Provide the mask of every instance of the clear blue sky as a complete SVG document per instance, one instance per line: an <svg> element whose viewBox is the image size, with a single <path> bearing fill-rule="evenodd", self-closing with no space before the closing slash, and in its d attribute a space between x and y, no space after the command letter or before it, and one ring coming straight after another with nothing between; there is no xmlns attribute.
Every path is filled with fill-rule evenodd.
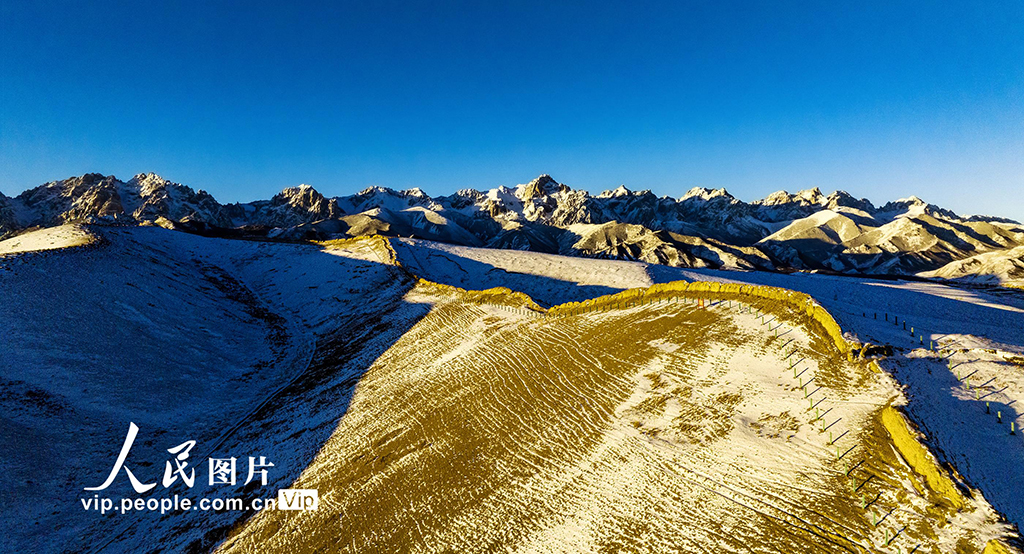
<svg viewBox="0 0 1024 554"><path fill-rule="evenodd" d="M52 2L0 1L0 190L9 195L46 181L94 171L126 178L147 170L210 192L223 202L267 198L284 187L307 182L328 195L349 194L373 183L400 189L419 185L431 194L522 183L544 172L571 186L596 192L621 185L676 196L693 186L724 187L741 199L752 200L779 189L844 189L877 202L914 194L962 213L984 213L1024 219L1024 1L902 3L745 1L741 2L518 3L433 1L305 3L301 6L254 2Z"/></svg>

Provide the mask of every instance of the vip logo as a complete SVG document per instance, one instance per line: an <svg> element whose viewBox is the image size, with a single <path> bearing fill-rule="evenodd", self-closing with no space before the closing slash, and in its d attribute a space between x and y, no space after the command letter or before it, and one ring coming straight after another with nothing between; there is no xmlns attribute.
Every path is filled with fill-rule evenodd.
<svg viewBox="0 0 1024 554"><path fill-rule="evenodd" d="M319 504L318 491L314 489L279 489L276 507L280 510L316 510Z"/></svg>

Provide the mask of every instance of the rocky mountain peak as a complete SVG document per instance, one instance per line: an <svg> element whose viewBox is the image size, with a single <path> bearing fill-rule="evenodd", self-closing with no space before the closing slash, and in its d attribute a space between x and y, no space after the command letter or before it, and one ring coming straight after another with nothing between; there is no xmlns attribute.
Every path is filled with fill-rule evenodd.
<svg viewBox="0 0 1024 554"><path fill-rule="evenodd" d="M827 202L821 191L817 186L813 188L802 190L794 194L791 194L784 190L775 192L761 200L753 202L753 204L763 206L783 206L787 205L804 206L822 206Z"/></svg>
<svg viewBox="0 0 1024 554"><path fill-rule="evenodd" d="M632 191L624 185L621 185L613 190L607 190L601 193L597 198L615 198L632 195Z"/></svg>
<svg viewBox="0 0 1024 554"><path fill-rule="evenodd" d="M168 183L168 181L155 173L150 172L148 173L141 173L137 174L128 181L128 183L140 183L138 184L147 183Z"/></svg>
<svg viewBox="0 0 1024 554"><path fill-rule="evenodd" d="M929 203L916 196L912 196L887 203L878 210L879 212L894 215L908 217L913 217L925 214L931 216L954 220L962 220L955 212Z"/></svg>
<svg viewBox="0 0 1024 554"><path fill-rule="evenodd" d="M527 184L520 187L517 196L524 201L539 197L552 195L561 192L569 190L569 187L554 180L550 175L543 174L538 177Z"/></svg>
<svg viewBox="0 0 1024 554"><path fill-rule="evenodd" d="M678 200L681 202L692 199L696 199L708 201L717 198L721 198L729 200L736 200L725 188L713 189L702 187L693 187Z"/></svg>
<svg viewBox="0 0 1024 554"><path fill-rule="evenodd" d="M460 189L451 195L440 199L441 202L455 209L463 209L478 203L484 202L488 196L484 193L474 189Z"/></svg>
<svg viewBox="0 0 1024 554"><path fill-rule="evenodd" d="M287 203L296 206L309 207L324 201L325 197L310 185L305 184L301 184L297 186L285 188L271 200L275 203Z"/></svg>
<svg viewBox="0 0 1024 554"><path fill-rule="evenodd" d="M757 204L771 206L789 202L790 195L784 190L782 191L777 191L770 194L763 199L754 202Z"/></svg>
<svg viewBox="0 0 1024 554"><path fill-rule="evenodd" d="M137 194L143 197L147 197L157 195L167 195L168 189L175 188L180 188L192 193L192 189L183 185L171 182L154 173L140 173L125 183L123 188L131 193Z"/></svg>
<svg viewBox="0 0 1024 554"><path fill-rule="evenodd" d="M827 196L824 200L822 205L827 209L834 210L839 207L846 207L855 209L870 213L875 211L873 204L866 199L857 199L845 191L839 190Z"/></svg>
<svg viewBox="0 0 1024 554"><path fill-rule="evenodd" d="M116 178L112 175L108 176L98 173L88 173L78 177L73 177L59 181L53 181L43 186L57 186L55 187L69 186L73 187L82 186L88 187L116 181Z"/></svg>
<svg viewBox="0 0 1024 554"><path fill-rule="evenodd" d="M365 188L358 192L356 196L388 195L398 195L397 191L390 188L376 185L372 185Z"/></svg>
<svg viewBox="0 0 1024 554"><path fill-rule="evenodd" d="M900 212L913 211L917 213L923 213L930 205L915 195L888 202L880 208L880 212Z"/></svg>
<svg viewBox="0 0 1024 554"><path fill-rule="evenodd" d="M812 188L803 190L794 195L796 200L804 202L808 204L815 204L819 205L823 204L824 197L819 187L814 187Z"/></svg>

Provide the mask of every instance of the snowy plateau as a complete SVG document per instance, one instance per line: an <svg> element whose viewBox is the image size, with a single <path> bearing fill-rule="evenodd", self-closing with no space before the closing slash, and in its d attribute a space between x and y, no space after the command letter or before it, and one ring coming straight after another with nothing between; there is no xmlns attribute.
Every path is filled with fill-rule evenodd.
<svg viewBox="0 0 1024 554"><path fill-rule="evenodd" d="M125 181L90 173L0 198L0 470L0 550L14 552L454 552L1021 553L1024 507L1024 293L1024 225L997 217L963 216L912 197L877 206L842 192L781 192L748 204L721 190L693 189L678 200L620 188L593 196L543 176L523 185L432 197L420 190L373 189L332 199L303 184L267 200L233 205L148 173ZM98 510L84 508L90 499L163 499L244 498L246 509ZM253 499L276 498L281 489L319 492L316 510L253 509ZM238 481L213 483L213 460L238 459ZM131 425L138 430L122 471L103 489ZM171 472L185 443L194 483ZM265 483L245 473L255 459L267 470ZM154 487L139 493L131 478Z"/></svg>

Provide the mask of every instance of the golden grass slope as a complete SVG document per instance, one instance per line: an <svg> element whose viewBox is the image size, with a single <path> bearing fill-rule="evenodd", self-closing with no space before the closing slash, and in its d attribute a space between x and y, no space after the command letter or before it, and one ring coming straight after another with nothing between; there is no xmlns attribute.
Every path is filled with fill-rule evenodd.
<svg viewBox="0 0 1024 554"><path fill-rule="evenodd" d="M435 309L374 363L361 380L346 414L294 486L321 490L321 508L315 512L263 511L240 528L223 544L222 551L544 552L613 551L652 552L889 552L883 545L900 531L899 546L924 545L917 552L943 552L950 544L983 545L955 510L903 486L917 476L894 455L879 416L892 392L883 378L833 355L817 354L822 342L794 330L795 344L765 333L754 316L678 302L556 319L536 317L436 296L434 290L416 287L408 300L436 302ZM849 458L839 461L826 433L820 432L781 354L793 346L827 388L821 394L836 401L833 413L851 433L841 447L858 446Z"/></svg>
<svg viewBox="0 0 1024 554"><path fill-rule="evenodd" d="M922 476L929 489L938 495L942 500L950 502L955 509L962 509L968 504L966 500L947 474L939 467L934 457L923 446L912 431L907 420L898 410L891 406L887 406L881 413L881 421L892 438L894 444L900 454L917 473Z"/></svg>
<svg viewBox="0 0 1024 554"><path fill-rule="evenodd" d="M66 224L61 226L40 229L28 232L0 241L0 256L42 251L72 248L90 245L97 242L98 238L85 227L77 224Z"/></svg>
<svg viewBox="0 0 1024 554"><path fill-rule="evenodd" d="M319 489L323 495L319 512L261 512L236 530L222 546L223 551L557 551L895 552L894 547L921 552L1000 552L997 527L978 532L969 522L986 518L985 505L964 497L890 402L898 393L883 375L848 359L852 348L833 318L807 295L769 287L676 282L542 309L526 296L503 288L472 292L420 279L407 300L434 303L435 309L368 369L337 429L293 487ZM785 375L785 353L791 348L808 360L853 441L838 449L817 429L826 423L805 409L802 393ZM712 297L746 301L794 329L796 346L752 326L758 322L738 309L697 309L693 300ZM390 264L386 239L372 238L375 247Z"/></svg>

